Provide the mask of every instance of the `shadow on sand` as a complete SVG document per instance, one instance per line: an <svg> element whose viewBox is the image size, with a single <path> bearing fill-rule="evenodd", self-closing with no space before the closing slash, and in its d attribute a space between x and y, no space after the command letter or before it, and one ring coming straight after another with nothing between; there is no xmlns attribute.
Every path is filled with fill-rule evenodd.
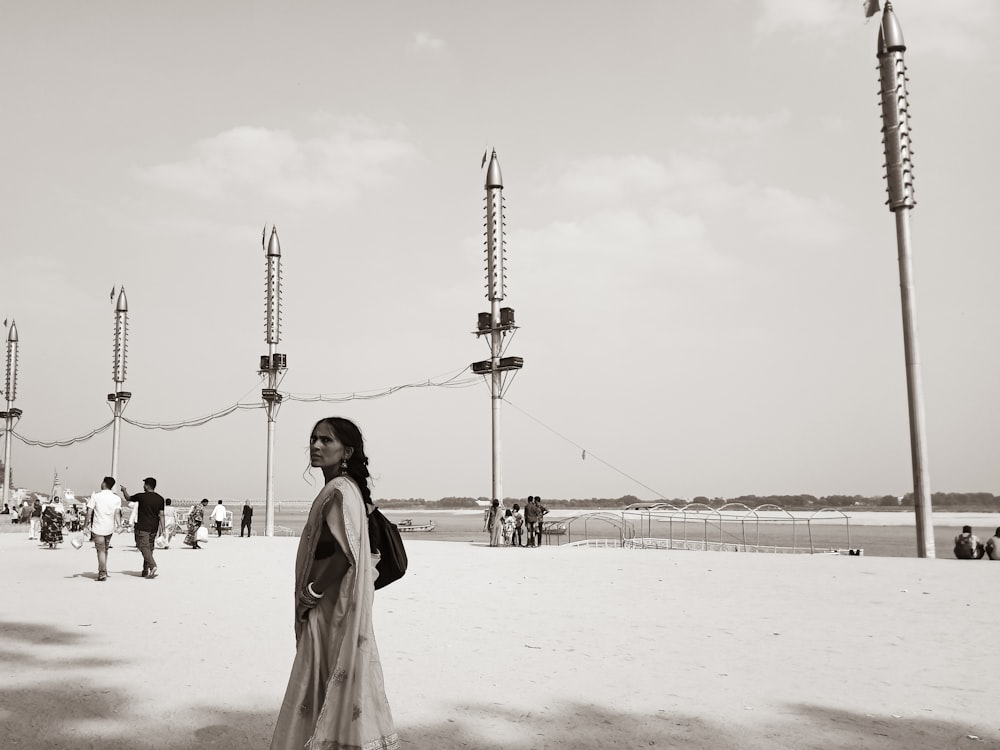
<svg viewBox="0 0 1000 750"><path fill-rule="evenodd" d="M909 750L913 748L1000 748L1000 736L995 729L924 718L867 715L805 704L784 706L780 716L749 723L744 716L712 719L664 711L653 714L636 714L602 705L570 703L529 713L508 709L500 703L456 705L450 715L431 722L398 726L403 748L418 750L540 750L628 748L680 748L702 750L736 747L752 750L857 750ZM97 657L69 658L47 655L49 647L85 647L90 635L35 623L0 622L0 657L5 667L0 689L0 716L4 720L3 748L60 748L64 750L124 750L208 748L235 750L268 747L276 712L213 709L214 690L209 677L189 697L191 708L176 716L158 716L145 705L141 716L133 713L129 694L102 684L96 676L99 668L135 669L129 662ZM396 689L397 700L405 700L406 690ZM29 679L42 673L46 680ZM135 679L156 679L136 674Z"/></svg>
<svg viewBox="0 0 1000 750"><path fill-rule="evenodd" d="M213 690L209 682L205 683L204 695L191 695L192 708L183 714L183 720L157 721L137 716L131 710L132 699L126 692L102 684L96 676L101 668L134 669L134 665L122 660L96 657L71 658L43 655L49 647L80 647L86 645L89 635L35 623L0 622L0 657L5 667L0 683L0 716L3 722L2 747L6 749L62 748L66 750L122 750L208 748L226 749L268 747L274 717L258 713L212 709ZM135 679L155 680L155 675L136 675ZM39 674L45 675L47 679L37 680Z"/></svg>
<svg viewBox="0 0 1000 750"><path fill-rule="evenodd" d="M724 716L713 722L701 717L661 711L654 715L637 715L600 706L567 703L558 710L532 714L512 713L492 704L458 707L455 718L441 722L399 727L403 747L415 750L449 750L461 748L480 750L555 750L565 748L577 750L604 750L608 748L683 748L687 750L717 750L721 748L742 748L746 750L910 750L914 748L969 748L997 750L1000 746L1000 734L986 727L973 727L930 719L896 718L855 713L808 705L784 706L785 719L748 725L727 721ZM490 738L482 728L484 721L492 725L503 724L512 732L501 739Z"/></svg>

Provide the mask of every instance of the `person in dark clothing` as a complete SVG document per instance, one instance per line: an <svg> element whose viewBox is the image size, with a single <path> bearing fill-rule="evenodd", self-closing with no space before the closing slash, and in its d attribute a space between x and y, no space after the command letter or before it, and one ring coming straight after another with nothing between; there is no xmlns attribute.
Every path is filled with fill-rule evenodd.
<svg viewBox="0 0 1000 750"><path fill-rule="evenodd" d="M241 531L240 535L242 539L244 528L246 531L246 536L251 537L251 528L253 512L253 508L247 500L242 510Z"/></svg>
<svg viewBox="0 0 1000 750"><path fill-rule="evenodd" d="M161 529L165 530L166 526L164 513L165 503L164 498L154 491L156 486L156 479L148 476L143 482L144 492L130 496L125 487L120 485L122 495L127 502L137 502L137 517L135 527L137 545L143 557L142 577L154 578L157 573L157 566L153 556L153 550L155 546L155 540Z"/></svg>
<svg viewBox="0 0 1000 750"><path fill-rule="evenodd" d="M540 496L535 496L535 502L537 518L536 529L536 538L535 542L536 546L542 546L542 540L544 521L544 515L548 514L549 510L542 504Z"/></svg>

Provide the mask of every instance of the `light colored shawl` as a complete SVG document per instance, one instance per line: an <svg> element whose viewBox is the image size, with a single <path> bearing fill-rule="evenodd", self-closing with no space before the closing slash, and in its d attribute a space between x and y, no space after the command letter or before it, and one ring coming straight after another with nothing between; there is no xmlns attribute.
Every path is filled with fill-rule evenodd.
<svg viewBox="0 0 1000 750"><path fill-rule="evenodd" d="M399 746L384 688L382 672L373 632L372 615L377 558L371 555L364 501L355 481L342 475L328 482L314 501L300 539L296 560L295 576L296 594L308 583L323 523L327 523L350 563L338 590L327 590L317 610L310 613L295 605L295 624L297 655L276 729L274 747L279 745L278 734L310 737L306 746L312 750L338 750L342 748L391 749ZM310 735L299 722L312 720L316 720ZM321 700L318 716L314 711ZM322 682L317 686L316 679L321 675Z"/></svg>

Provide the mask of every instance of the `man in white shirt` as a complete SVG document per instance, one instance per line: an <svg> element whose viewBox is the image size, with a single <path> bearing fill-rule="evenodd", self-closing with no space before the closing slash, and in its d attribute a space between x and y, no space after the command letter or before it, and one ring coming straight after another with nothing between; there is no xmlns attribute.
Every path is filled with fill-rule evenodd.
<svg viewBox="0 0 1000 750"><path fill-rule="evenodd" d="M98 581L105 581L107 577L107 556L112 534L117 526L121 523L121 498L111 490L115 484L115 478L105 476L102 481L100 491L93 493L87 504L87 514L86 527L90 529L97 553L98 563Z"/></svg>
<svg viewBox="0 0 1000 750"><path fill-rule="evenodd" d="M226 518L227 511L221 499L220 499L211 514L211 518L215 523L218 537L221 538L222 532L222 525Z"/></svg>

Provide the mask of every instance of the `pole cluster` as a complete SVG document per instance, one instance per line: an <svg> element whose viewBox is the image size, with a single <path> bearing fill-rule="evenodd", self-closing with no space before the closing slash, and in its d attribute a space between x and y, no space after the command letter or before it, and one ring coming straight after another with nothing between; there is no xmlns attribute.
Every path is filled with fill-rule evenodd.
<svg viewBox="0 0 1000 750"><path fill-rule="evenodd" d="M903 327L914 500L918 557L935 557L930 484L927 463L927 449L920 360L917 331L915 289L910 236L909 213L915 207L911 135L904 55L906 48L901 29L890 2L886 2L878 34L877 49L887 188L889 209L895 216Z"/></svg>
<svg viewBox="0 0 1000 750"><path fill-rule="evenodd" d="M283 397L277 389L280 376L288 366L286 354L277 353L276 348L280 342L281 326L281 292L282 284L281 261L281 249L276 227L272 225L272 233L267 241L266 225L262 237L262 247L265 253L266 269L265 300L265 341L268 345L268 354L260 356L259 374L267 376L267 386L261 390L268 420L265 497L265 536L274 536L274 497L273 478L276 417Z"/></svg>
<svg viewBox="0 0 1000 750"><path fill-rule="evenodd" d="M489 335L490 359L472 363L472 371L489 377L491 389L492 463L492 498L503 502L502 480L501 419L501 406L505 383L503 374L523 368L523 359L519 357L504 357L504 339L516 329L513 308L499 306L506 294L504 197L502 176L495 149L490 158L485 184L485 212L486 298L490 301L491 311L479 313L476 336Z"/></svg>

